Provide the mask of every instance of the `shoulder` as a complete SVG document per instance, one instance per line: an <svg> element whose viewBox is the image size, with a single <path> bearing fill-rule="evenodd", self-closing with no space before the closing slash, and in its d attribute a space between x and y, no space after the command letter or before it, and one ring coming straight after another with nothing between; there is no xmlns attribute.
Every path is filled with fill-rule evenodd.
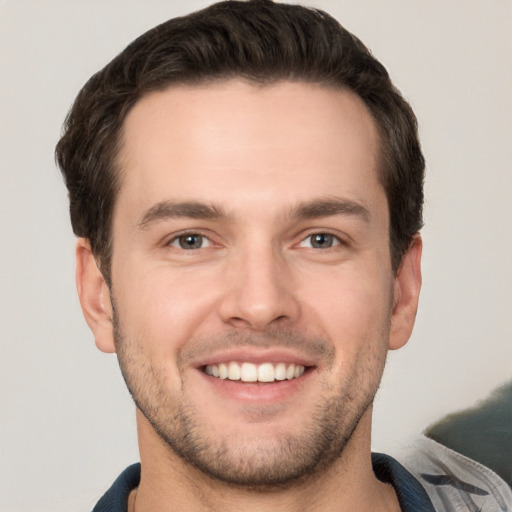
<svg viewBox="0 0 512 512"><path fill-rule="evenodd" d="M467 512L480 511L512 512L512 490L496 473L481 464L450 449L432 440L422 436L416 440L406 455L398 458L401 463L422 485L432 500L435 510L440 511Z"/></svg>
<svg viewBox="0 0 512 512"><path fill-rule="evenodd" d="M140 484L140 463L137 463L130 466L123 471L108 490L94 507L93 512L126 512L128 497L131 491Z"/></svg>

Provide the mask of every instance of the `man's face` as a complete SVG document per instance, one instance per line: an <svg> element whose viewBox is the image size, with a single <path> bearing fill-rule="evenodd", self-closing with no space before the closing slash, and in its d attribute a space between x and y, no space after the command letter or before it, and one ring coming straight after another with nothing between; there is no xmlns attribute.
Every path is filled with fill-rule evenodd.
<svg viewBox="0 0 512 512"><path fill-rule="evenodd" d="M116 347L124 376L144 419L165 442L170 454L219 479L240 484L271 484L291 481L337 459L354 430L369 429L371 403L379 383L388 347L396 283L391 268L389 248L389 217L385 193L378 179L378 138L375 124L361 101L350 93L309 84L284 82L263 87L232 80L202 87L177 86L149 95L137 103L126 120L121 159L122 183L114 214L113 233L112 292L116 321Z"/></svg>

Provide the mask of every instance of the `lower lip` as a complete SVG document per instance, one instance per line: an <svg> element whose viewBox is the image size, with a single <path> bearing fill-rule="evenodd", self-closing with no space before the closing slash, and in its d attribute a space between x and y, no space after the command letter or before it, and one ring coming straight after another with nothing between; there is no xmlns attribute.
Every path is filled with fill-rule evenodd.
<svg viewBox="0 0 512 512"><path fill-rule="evenodd" d="M200 370L198 370L207 384L213 388L215 392L229 399L250 402L280 402L289 398L300 390L300 388L312 377L313 369L309 368L303 375L295 379L280 381L275 381L271 383L249 383L237 380L222 379L210 376Z"/></svg>

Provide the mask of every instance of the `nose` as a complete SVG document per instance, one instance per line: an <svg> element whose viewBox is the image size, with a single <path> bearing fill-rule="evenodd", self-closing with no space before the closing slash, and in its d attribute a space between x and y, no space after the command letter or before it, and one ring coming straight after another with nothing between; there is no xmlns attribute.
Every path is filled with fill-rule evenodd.
<svg viewBox="0 0 512 512"><path fill-rule="evenodd" d="M235 327L263 331L271 326L286 325L291 325L297 320L300 314L300 305L294 289L292 274L284 258L276 254L272 248L260 249L256 251L247 251L234 261L230 262L229 268L225 277L226 291L222 298L220 306L220 314L223 321Z"/></svg>

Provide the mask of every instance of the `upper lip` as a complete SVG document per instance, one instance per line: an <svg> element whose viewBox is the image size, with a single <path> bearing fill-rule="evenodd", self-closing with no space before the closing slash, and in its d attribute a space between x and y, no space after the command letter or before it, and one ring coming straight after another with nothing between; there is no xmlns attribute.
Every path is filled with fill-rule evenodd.
<svg viewBox="0 0 512 512"><path fill-rule="evenodd" d="M316 366L316 362L309 356L305 356L299 352L284 348L259 349L257 350L253 347L239 348L215 352L198 359L194 362L193 366L200 368L209 365L217 365L221 363L227 363L232 361L253 363L257 365L270 362L275 364L280 363L293 364L305 366L309 367Z"/></svg>

